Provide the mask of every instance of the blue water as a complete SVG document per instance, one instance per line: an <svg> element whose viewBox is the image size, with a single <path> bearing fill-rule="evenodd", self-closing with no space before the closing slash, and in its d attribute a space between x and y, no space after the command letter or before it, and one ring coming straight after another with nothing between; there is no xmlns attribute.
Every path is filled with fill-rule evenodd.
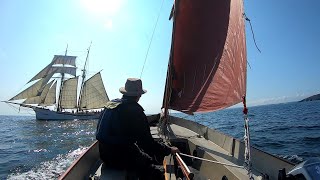
<svg viewBox="0 0 320 180"><path fill-rule="evenodd" d="M94 135L97 122L93 120L83 121L36 121L34 116L0 116L0 179L55 179L68 168L71 164L95 139ZM272 105L259 106L249 108L250 129L252 145L268 152L287 159L296 163L300 162L311 157L320 157L320 101L313 102L291 103ZM176 116L184 117L216 129L220 131L240 139L243 137L243 122L242 109L236 108L234 109L228 109L216 112L203 114L197 114L194 116L187 116L183 114L176 114Z"/></svg>

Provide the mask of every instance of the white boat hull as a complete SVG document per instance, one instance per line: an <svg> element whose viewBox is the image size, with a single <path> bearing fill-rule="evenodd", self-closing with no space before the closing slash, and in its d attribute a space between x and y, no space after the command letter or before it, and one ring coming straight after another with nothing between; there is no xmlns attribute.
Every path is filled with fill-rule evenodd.
<svg viewBox="0 0 320 180"><path fill-rule="evenodd" d="M44 109L36 107L34 107L33 110L35 111L37 120L77 120L87 120L98 119L100 115L100 113L78 113L64 112L60 112L52 111L48 109Z"/></svg>

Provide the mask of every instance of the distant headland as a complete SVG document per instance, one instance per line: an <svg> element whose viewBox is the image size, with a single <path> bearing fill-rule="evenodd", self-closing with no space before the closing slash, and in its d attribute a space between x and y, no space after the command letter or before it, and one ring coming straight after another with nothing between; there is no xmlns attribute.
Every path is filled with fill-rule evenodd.
<svg viewBox="0 0 320 180"><path fill-rule="evenodd" d="M314 95L304 99L298 102L312 101L320 100L320 94L316 94L318 95Z"/></svg>

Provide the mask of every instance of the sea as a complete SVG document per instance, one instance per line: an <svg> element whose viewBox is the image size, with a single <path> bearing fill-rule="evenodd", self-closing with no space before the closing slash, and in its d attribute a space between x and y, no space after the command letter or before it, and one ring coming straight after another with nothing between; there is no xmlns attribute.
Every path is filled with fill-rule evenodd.
<svg viewBox="0 0 320 180"><path fill-rule="evenodd" d="M68 121L37 121L34 116L0 116L0 179L55 179L65 171L79 155L85 151L95 140L95 135L97 120L92 120L80 121L76 120ZM309 102L297 102L249 107L249 113L251 144L260 149L293 162L298 163L313 157L320 157L320 101L311 101ZM244 131L244 122L241 108L230 108L224 110L208 113L199 113L192 116L178 113L172 115L186 118L216 129L221 132L228 134L239 139L243 139Z"/></svg>

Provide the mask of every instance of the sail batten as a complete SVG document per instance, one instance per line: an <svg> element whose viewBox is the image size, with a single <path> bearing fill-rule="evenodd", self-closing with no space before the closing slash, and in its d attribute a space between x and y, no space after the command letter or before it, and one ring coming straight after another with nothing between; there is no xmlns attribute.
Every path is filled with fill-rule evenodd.
<svg viewBox="0 0 320 180"><path fill-rule="evenodd" d="M66 109L70 109L78 107L77 106L77 91L78 81L78 77L76 77L67 80L63 82L62 91L61 90L62 95L61 96L61 107Z"/></svg>
<svg viewBox="0 0 320 180"><path fill-rule="evenodd" d="M105 103L109 101L106 91L104 87L100 72L93 76L85 82L83 87L83 91L81 95L80 106L81 109L95 109L104 107Z"/></svg>
<svg viewBox="0 0 320 180"><path fill-rule="evenodd" d="M172 49L170 57L171 76L167 75L167 82L172 82L169 86L171 87L170 94L169 108L187 113L200 112L207 112L225 108L233 105L241 101L242 97L246 94L246 52L245 39L244 20L242 16L243 5L241 0L194 1L180 1L176 2L174 18L174 24L172 45Z"/></svg>

